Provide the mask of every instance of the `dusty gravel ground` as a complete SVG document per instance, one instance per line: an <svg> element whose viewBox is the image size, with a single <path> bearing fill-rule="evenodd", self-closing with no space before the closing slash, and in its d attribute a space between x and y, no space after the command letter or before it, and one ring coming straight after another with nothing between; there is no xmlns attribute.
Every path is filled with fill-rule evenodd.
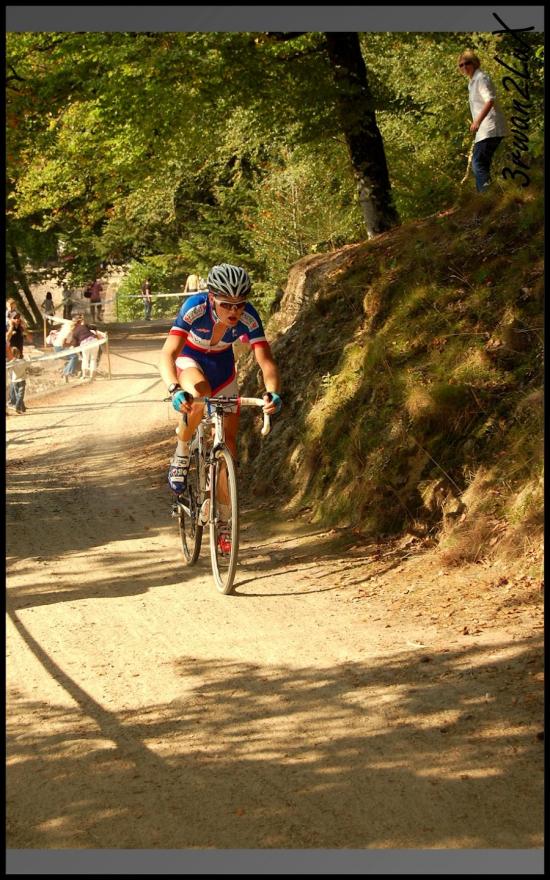
<svg viewBox="0 0 550 880"><path fill-rule="evenodd" d="M505 571L497 564L445 569L436 551L411 541L371 544L355 532L319 528L306 510L293 518L251 498L245 501L241 559L234 597L217 594L209 571L207 546L196 568L184 567L165 477L175 423L156 366L165 327L156 324L111 329L111 379L64 387L56 369L30 380L27 415L7 417L7 711L8 715L7 844L10 848L65 849L320 848L525 849L542 847L542 661L542 596L539 578L527 567Z"/></svg>

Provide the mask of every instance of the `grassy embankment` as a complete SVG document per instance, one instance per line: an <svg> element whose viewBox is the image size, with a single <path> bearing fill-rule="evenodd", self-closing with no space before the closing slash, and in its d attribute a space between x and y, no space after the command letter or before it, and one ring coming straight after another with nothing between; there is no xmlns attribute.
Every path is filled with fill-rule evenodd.
<svg viewBox="0 0 550 880"><path fill-rule="evenodd" d="M311 504L317 521L334 525L353 525L369 536L410 531L438 536L449 562L478 559L492 552L522 553L531 542L539 541L542 528L543 217L542 195L538 186L505 188L500 184L483 197L466 193L452 212L402 226L374 240L346 248L339 261L327 254L324 266L317 262L299 314L291 327L277 336L277 328L284 325L284 303L267 328L282 372L285 406L268 442L260 446L256 434L244 434L242 465L252 470L254 488L284 496L292 509ZM257 391L256 370L248 370L247 390Z"/></svg>

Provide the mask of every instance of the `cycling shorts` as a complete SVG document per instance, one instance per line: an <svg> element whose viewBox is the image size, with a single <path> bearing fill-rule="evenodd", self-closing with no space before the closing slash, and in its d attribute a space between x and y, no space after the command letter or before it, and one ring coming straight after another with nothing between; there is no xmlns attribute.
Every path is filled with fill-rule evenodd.
<svg viewBox="0 0 550 880"><path fill-rule="evenodd" d="M232 349L213 355L204 354L195 350L189 351L184 349L183 353L176 359L175 363L179 380L182 372L186 369L197 368L202 372L210 385L212 397L229 396L238 396L238 386L234 358Z"/></svg>

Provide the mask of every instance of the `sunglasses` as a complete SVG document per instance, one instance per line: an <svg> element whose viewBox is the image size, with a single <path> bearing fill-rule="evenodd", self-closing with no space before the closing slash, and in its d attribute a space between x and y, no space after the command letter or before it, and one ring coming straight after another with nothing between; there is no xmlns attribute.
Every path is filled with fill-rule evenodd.
<svg viewBox="0 0 550 880"><path fill-rule="evenodd" d="M465 62L463 62L458 64L459 69L460 68L463 68L469 66L471 66L473 62L469 61Z"/></svg>
<svg viewBox="0 0 550 880"><path fill-rule="evenodd" d="M215 301L217 306L219 306L227 310L239 310L244 308L246 304L246 300L238 303L216 300Z"/></svg>

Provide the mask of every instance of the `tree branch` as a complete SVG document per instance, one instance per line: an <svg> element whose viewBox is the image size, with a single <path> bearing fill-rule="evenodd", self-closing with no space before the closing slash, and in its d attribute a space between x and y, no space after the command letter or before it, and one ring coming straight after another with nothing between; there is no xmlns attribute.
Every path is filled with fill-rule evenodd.
<svg viewBox="0 0 550 880"><path fill-rule="evenodd" d="M8 62L8 68L12 71L12 75L6 77L6 82L8 83L13 80L17 80L21 82L27 82L27 80L19 75L11 62Z"/></svg>
<svg viewBox="0 0 550 880"><path fill-rule="evenodd" d="M294 39L301 36L308 32L265 32L265 36L274 40L278 42L286 42Z"/></svg>
<svg viewBox="0 0 550 880"><path fill-rule="evenodd" d="M56 46L62 43L67 41L73 34L67 34L53 40L49 43L43 46L35 46L34 49L38 52L45 52L49 51Z"/></svg>
<svg viewBox="0 0 550 880"><path fill-rule="evenodd" d="M264 40L261 42L282 43L286 43L306 34L308 32L266 32L263 34ZM282 61L285 62L322 54L324 53L324 48L321 44L310 48L306 48L280 58L275 58L274 61L278 62Z"/></svg>

